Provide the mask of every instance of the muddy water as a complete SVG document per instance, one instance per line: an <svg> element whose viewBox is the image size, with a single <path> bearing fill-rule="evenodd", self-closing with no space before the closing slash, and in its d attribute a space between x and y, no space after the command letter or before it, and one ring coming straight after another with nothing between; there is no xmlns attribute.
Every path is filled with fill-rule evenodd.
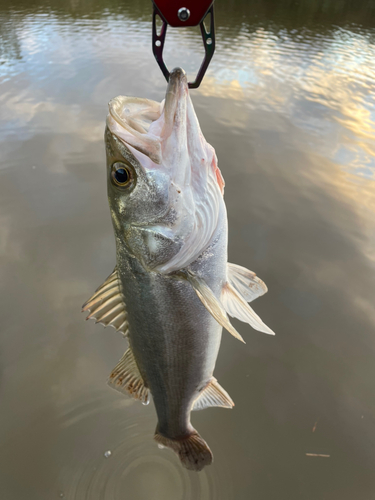
<svg viewBox="0 0 375 500"><path fill-rule="evenodd" d="M1 251L0 422L0 498L6 500L123 500L240 500L244 499L371 500L375 490L375 360L374 262L375 258L375 161L375 12L370 2L358 1L217 1L217 51L202 86L192 94L203 132L216 149L225 180L230 232L229 259L256 271L270 289L253 307L278 335L272 338L235 323L247 342L244 346L225 333L215 375L237 404L232 411L213 409L193 414L193 423L211 445L216 463L199 474L184 471L169 450L159 450L152 439L156 421L153 405L145 407L110 390L105 379L127 346L117 333L85 321L79 307L113 269L115 259L113 235L106 197L103 136L107 101L119 93L162 100L166 85L150 51L151 2L89 1L2 1L0 7L0 244ZM170 66L181 65L193 74L203 54L197 30L169 31L165 57Z"/></svg>

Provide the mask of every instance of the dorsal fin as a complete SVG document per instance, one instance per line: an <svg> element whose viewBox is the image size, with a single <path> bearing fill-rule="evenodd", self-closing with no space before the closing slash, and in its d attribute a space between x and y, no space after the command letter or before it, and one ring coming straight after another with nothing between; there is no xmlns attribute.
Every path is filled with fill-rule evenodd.
<svg viewBox="0 0 375 500"><path fill-rule="evenodd" d="M113 272L95 292L91 298L82 306L82 311L89 311L90 313L86 319L95 319L96 323L100 323L105 326L113 326L117 331L121 331L125 337L128 331L128 326L126 309L123 296L121 292L119 276L116 267Z"/></svg>
<svg viewBox="0 0 375 500"><path fill-rule="evenodd" d="M202 410L209 407L215 407L232 408L234 405L234 403L229 395L220 385L215 378L212 378L208 385L202 390L197 399L193 402L192 410Z"/></svg>
<svg viewBox="0 0 375 500"><path fill-rule="evenodd" d="M215 318L217 322L227 330L236 338L244 343L245 343L242 337L231 324L225 311L222 305L203 279L198 277L189 271L187 271L184 275L193 287L200 300L213 317Z"/></svg>
<svg viewBox="0 0 375 500"><path fill-rule="evenodd" d="M141 400L144 404L148 404L149 392L148 388L146 387L137 365L131 348L129 347L125 353L111 373L108 381L108 385L119 392L124 393L131 396L135 399Z"/></svg>
<svg viewBox="0 0 375 500"><path fill-rule="evenodd" d="M268 290L266 285L261 279L257 277L255 273L241 266L231 263L227 263L227 269L228 281L232 286L246 301L246 302L250 302L266 293Z"/></svg>

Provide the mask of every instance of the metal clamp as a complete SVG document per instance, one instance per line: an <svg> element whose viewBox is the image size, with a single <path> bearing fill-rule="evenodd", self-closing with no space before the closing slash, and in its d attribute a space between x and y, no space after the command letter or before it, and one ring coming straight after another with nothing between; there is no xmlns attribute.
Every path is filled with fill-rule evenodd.
<svg viewBox="0 0 375 500"><path fill-rule="evenodd" d="M194 81L188 83L189 88L198 88L201 82L214 53L215 49L214 13L213 4L212 4L199 24L202 38L205 50L205 56ZM158 8L154 2L152 33L153 53L158 64L168 83L169 79L170 73L163 60L163 51L166 33L168 24L164 17ZM190 11L186 8L180 8L177 14L179 19L183 22L188 20L190 16ZM156 27L157 15L162 21L162 25L159 35L157 32L157 25ZM204 22L208 15L210 18L210 26L208 31L206 28Z"/></svg>

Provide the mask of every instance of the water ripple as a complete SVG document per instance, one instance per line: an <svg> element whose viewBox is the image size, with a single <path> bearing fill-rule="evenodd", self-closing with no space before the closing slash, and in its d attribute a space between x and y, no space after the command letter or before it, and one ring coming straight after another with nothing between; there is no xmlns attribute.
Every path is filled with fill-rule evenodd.
<svg viewBox="0 0 375 500"><path fill-rule="evenodd" d="M145 409L127 397L113 400L110 390L108 394L92 397L80 404L71 406L67 412L61 414L61 433L63 442L73 443L74 449L63 446L60 459L62 463L59 487L64 497L69 500L120 500L130 490L134 499L144 499L163 500L171 498L178 500L205 499L232 500L230 483L219 468L212 466L198 474L189 472L182 468L176 456L169 449L160 449L152 439L155 422L154 412ZM95 435L95 425L103 421L110 422L111 430L106 445L97 442L94 446L81 444L87 441L99 441Z"/></svg>

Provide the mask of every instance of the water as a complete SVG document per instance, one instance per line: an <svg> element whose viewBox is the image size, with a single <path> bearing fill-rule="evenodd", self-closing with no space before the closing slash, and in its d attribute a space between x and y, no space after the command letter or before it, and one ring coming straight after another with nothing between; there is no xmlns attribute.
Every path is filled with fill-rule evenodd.
<svg viewBox="0 0 375 500"><path fill-rule="evenodd" d="M365 1L216 1L217 50L202 86L191 94L206 138L215 147L225 180L230 232L229 259L256 271L269 287L269 293L255 303L255 310L278 335L272 338L235 323L248 344L242 345L225 333L215 375L237 404L232 411L213 409L193 414L193 423L214 451L215 463L198 475L182 469L170 450L160 450L152 439L156 421L153 404L145 407L110 390L105 381L127 346L114 330L85 322L79 307L114 268L114 241L106 197L103 134L107 102L119 93L162 100L166 84L151 52L151 2L29 0L17 2L3 0L0 6L0 226L2 309L1 352L0 498L8 500L50 500L62 496L69 500L249 499L370 500L375 488L374 312L375 212L374 184L375 166L375 28L373 3ZM203 54L198 30L168 30L166 56L169 66L182 65L193 76ZM111 459L106 459L104 450L111 450Z"/></svg>

